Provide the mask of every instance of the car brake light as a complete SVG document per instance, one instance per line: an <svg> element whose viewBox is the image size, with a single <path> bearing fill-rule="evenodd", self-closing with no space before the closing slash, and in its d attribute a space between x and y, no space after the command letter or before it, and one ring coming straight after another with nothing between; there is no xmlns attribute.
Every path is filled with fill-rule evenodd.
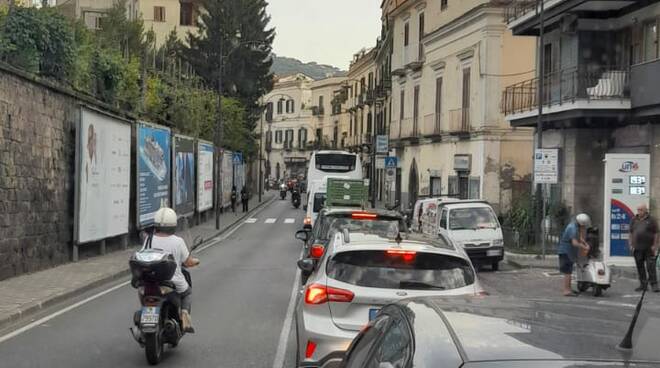
<svg viewBox="0 0 660 368"><path fill-rule="evenodd" d="M390 256L401 256L405 262L410 262L414 260L416 256L416 251L412 251L400 250L393 249L395 250L388 250L387 253Z"/></svg>
<svg viewBox="0 0 660 368"><path fill-rule="evenodd" d="M353 212L351 215L352 218L355 219L372 220L377 218L379 216L378 215L374 213L364 212Z"/></svg>
<svg viewBox="0 0 660 368"><path fill-rule="evenodd" d="M350 291L347 290L329 287L317 284L313 284L308 287L305 294L305 302L308 304L315 304L313 305L323 304L327 302L351 302L355 295Z"/></svg>
<svg viewBox="0 0 660 368"><path fill-rule="evenodd" d="M324 252L324 246L319 244L315 244L311 246L310 250L310 254L311 258L318 259L319 259L323 256Z"/></svg>
<svg viewBox="0 0 660 368"><path fill-rule="evenodd" d="M305 355L306 359L308 359L312 357L315 351L317 344L314 342L310 340L308 340L306 347Z"/></svg>

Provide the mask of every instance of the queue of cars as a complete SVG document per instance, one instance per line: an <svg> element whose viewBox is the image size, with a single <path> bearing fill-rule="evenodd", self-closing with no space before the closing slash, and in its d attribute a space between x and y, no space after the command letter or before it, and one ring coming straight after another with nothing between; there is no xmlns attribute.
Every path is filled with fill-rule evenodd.
<svg viewBox="0 0 660 368"><path fill-rule="evenodd" d="M434 367L538 367L658 366L660 356L654 347L660 332L660 307L638 304L637 313L630 306L623 314L620 306L589 306L588 316L577 306L563 302L504 299L487 295L480 283L473 264L489 264L495 271L503 257L502 231L494 211L487 202L458 200L444 197L423 199L416 203L409 217L395 211L365 208L366 200L338 201L352 196L355 178L327 174L310 186L305 226L295 236L303 242L303 257L298 261L302 283L295 308L296 367L391 368ZM638 317L645 321L635 334L631 333L631 350L623 342L620 350L614 348L627 331L633 330ZM344 180L345 193L333 194L328 180ZM326 167L348 169L353 160L340 151L343 166L326 162ZM336 156L332 151L323 151L326 158Z"/></svg>

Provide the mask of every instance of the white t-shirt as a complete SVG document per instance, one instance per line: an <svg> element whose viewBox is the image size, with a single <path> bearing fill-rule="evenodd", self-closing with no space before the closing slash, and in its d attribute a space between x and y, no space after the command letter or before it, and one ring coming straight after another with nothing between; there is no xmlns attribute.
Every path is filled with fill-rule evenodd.
<svg viewBox="0 0 660 368"><path fill-rule="evenodd" d="M154 235L152 240L151 249L160 249L168 253L172 254L177 265L175 272L171 280L175 284L177 293L182 293L186 291L189 286L182 272L181 267L182 263L189 257L190 253L183 239L175 235L165 236L166 237Z"/></svg>

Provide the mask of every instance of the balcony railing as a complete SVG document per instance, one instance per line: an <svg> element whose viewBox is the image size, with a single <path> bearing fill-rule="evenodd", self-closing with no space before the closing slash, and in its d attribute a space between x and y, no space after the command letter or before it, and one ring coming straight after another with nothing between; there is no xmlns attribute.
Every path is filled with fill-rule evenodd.
<svg viewBox="0 0 660 368"><path fill-rule="evenodd" d="M376 94L374 89L368 89L366 93L366 101L364 101L368 104L372 104L375 100Z"/></svg>
<svg viewBox="0 0 660 368"><path fill-rule="evenodd" d="M579 71L574 69L560 71L549 74L544 78L544 90L543 105L547 106L573 102L579 99L595 100L618 99L630 98L629 70L625 68L603 68L602 70L594 72ZM506 115L515 114L530 111L538 108L538 77L512 85L506 88L502 96L502 103L501 110Z"/></svg>
<svg viewBox="0 0 660 368"><path fill-rule="evenodd" d="M449 110L449 129L450 133L461 133L470 132L471 130L470 112L469 108L460 108L460 109Z"/></svg>
<svg viewBox="0 0 660 368"><path fill-rule="evenodd" d="M442 114L432 113L424 116L423 123L421 127L421 135L426 136L438 135L442 134L441 126L442 120Z"/></svg>
<svg viewBox="0 0 660 368"><path fill-rule="evenodd" d="M400 123L400 134L399 139L415 138L419 136L418 124L416 125L413 118L405 118Z"/></svg>
<svg viewBox="0 0 660 368"><path fill-rule="evenodd" d="M508 23L530 12L535 11L536 5L540 0L509 0L510 2L505 8L505 18Z"/></svg>

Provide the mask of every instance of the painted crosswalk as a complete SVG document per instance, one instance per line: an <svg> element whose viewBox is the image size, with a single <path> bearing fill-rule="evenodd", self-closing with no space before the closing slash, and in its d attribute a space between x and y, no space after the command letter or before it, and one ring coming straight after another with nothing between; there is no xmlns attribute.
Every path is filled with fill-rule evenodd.
<svg viewBox="0 0 660 368"><path fill-rule="evenodd" d="M244 221L244 223L249 224L255 224L259 223L272 224L280 223L287 224L295 224L297 219L293 218L285 218L281 219L277 218L267 218L263 219L255 218L249 218Z"/></svg>

